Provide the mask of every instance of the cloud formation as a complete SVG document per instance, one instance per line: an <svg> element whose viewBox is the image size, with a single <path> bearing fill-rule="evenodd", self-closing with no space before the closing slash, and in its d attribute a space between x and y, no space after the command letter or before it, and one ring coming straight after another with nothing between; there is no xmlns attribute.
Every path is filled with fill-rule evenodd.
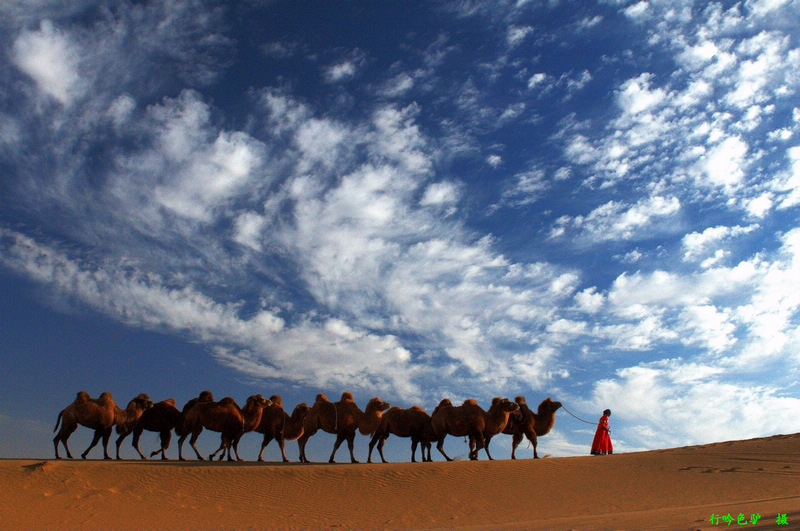
<svg viewBox="0 0 800 531"><path fill-rule="evenodd" d="M205 7L200 18L188 7L83 5L77 14L43 6L38 17L3 4L2 40L11 62L1 69L0 151L4 173L0 239L3 267L46 288L53 299L66 299L136 328L162 330L204 344L212 360L257 381L284 381L314 389L350 387L432 405L441 397L556 392L588 409L611 403L627 420L629 448L771 433L795 407L800 329L800 231L795 227L800 195L800 74L800 42L780 21L797 14L797 3L752 1L730 7L714 2L697 9L674 9L663 2L605 3L602 10L584 6L559 23L560 2L498 6L484 2L434 7L419 27L396 30L401 57L380 47L343 45L331 35L286 38L258 33L236 9L263 16L271 6ZM594 34L611 24L624 28L630 44L600 42ZM659 439L664 420L677 427L673 439ZM605 49L586 55L577 37Z"/></svg>

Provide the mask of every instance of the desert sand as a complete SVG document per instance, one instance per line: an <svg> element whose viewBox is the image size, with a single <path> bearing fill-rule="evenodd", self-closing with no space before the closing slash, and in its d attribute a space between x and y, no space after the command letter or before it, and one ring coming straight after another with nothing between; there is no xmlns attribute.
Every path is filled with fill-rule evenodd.
<svg viewBox="0 0 800 531"><path fill-rule="evenodd" d="M373 464L226 463L216 462L0 460L0 528L5 529L714 529L800 529L800 433L679 448L603 456L511 460ZM716 526L711 516L733 517L730 527L722 518ZM778 515L784 515L788 525L777 524ZM761 515L754 525L749 521L753 514ZM740 513L747 524L737 525Z"/></svg>

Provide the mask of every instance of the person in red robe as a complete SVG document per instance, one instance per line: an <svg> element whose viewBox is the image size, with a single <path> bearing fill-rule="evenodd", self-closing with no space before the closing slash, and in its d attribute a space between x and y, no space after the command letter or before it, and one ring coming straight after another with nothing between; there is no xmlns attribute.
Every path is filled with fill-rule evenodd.
<svg viewBox="0 0 800 531"><path fill-rule="evenodd" d="M591 450L591 455L602 455L613 454L613 446L610 437L610 432L608 420L611 414L610 410L606 409L599 420L595 435L592 443Z"/></svg>

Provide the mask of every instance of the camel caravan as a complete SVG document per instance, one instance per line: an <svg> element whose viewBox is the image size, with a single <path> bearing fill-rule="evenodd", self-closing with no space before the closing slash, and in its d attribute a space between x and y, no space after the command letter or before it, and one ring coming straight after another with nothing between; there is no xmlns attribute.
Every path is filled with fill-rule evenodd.
<svg viewBox="0 0 800 531"><path fill-rule="evenodd" d="M443 399L430 415L417 405L406 409L393 406L377 397L370 399L363 412L355 402L352 393L344 392L339 401L332 402L320 392L312 406L300 402L290 413L284 411L281 396L276 394L267 399L260 394L250 396L242 408L230 396L216 402L211 391L204 391L190 400L179 411L173 398L154 403L147 394L139 394L122 410L107 391L96 398L81 390L72 403L59 413L54 431L58 432L53 440L56 459L60 459L59 444L63 445L68 458L73 458L68 446L69 436L81 425L94 430L92 442L80 456L84 459L102 438L105 459L111 459L107 448L113 429L117 431L116 458L120 460L120 448L126 436L133 434L132 445L141 459L147 459L138 446L144 430L159 433L160 447L149 455L166 460L173 432L178 436L178 458L184 461L183 444L187 438L198 459L204 460L195 443L204 429L221 433L220 447L208 457L241 461L237 446L244 433L256 432L264 435L257 461L262 461L265 448L274 438L280 447L283 462L288 462L285 451L285 441L298 440L300 462L309 462L305 454L306 443L319 429L337 436L329 460L332 464L341 444L346 441L352 463L358 463L353 453L356 432L370 436L368 462L372 463L372 452L376 445L382 462L387 462L383 454L384 443L390 435L411 439L411 461L416 463L416 450L419 445L421 461L432 461L431 450L433 443L447 461L453 460L445 453L443 445L447 435L468 438L469 458L476 461L482 448L490 461L489 442L500 433L512 436L512 460L520 442L526 437L533 446L533 457L537 459L537 438L550 432L555 422L555 414L562 404L548 397L540 403L536 412L528 408L524 396L517 396L513 402L506 398L494 397L488 410L482 409L473 398L456 407L449 399Z"/></svg>

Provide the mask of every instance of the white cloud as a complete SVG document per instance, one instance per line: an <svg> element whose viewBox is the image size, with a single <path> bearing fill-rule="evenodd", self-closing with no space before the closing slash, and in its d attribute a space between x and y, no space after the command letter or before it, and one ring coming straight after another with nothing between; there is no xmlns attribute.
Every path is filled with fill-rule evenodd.
<svg viewBox="0 0 800 531"><path fill-rule="evenodd" d="M324 74L326 80L330 83L336 83L348 80L355 76L357 69L356 65L351 60L328 67Z"/></svg>
<svg viewBox="0 0 800 531"><path fill-rule="evenodd" d="M43 20L38 31L23 31L13 43L13 60L18 67L33 79L41 92L54 98L64 105L69 105L86 91L85 80L82 76L79 67L81 57L78 47L65 32L58 30L50 20Z"/></svg>
<svg viewBox="0 0 800 531"><path fill-rule="evenodd" d="M721 440L735 440L796 431L800 428L800 420L792 413L800 408L800 400L787 396L779 388L740 383L720 368L676 359L624 368L617 371L615 377L599 381L595 386L591 402L612 409L612 422L624 422L626 433L622 437L647 448L658 448L706 443ZM669 430L662 429L666 425L671 426Z"/></svg>
<svg viewBox="0 0 800 531"><path fill-rule="evenodd" d="M586 216L568 217L563 217L557 220L555 229L550 233L552 237L562 236L569 229L575 229L581 237L591 242L597 243L612 240L628 240L633 239L641 232L654 230L653 225L658 218L669 218L680 211L680 201L675 197L653 196L634 205L628 205L615 201L611 201L595 209ZM665 230L656 228L655 230Z"/></svg>
<svg viewBox="0 0 800 531"><path fill-rule="evenodd" d="M651 89L652 74L644 73L637 77L626 81L620 88L617 96L619 105L625 113L632 114L637 114L651 110L663 103L667 95L665 91L659 88Z"/></svg>
<svg viewBox="0 0 800 531"><path fill-rule="evenodd" d="M605 297L602 293L597 293L597 287L590 287L576 294L574 298L579 309L587 313L598 313L605 303Z"/></svg>
<svg viewBox="0 0 800 531"><path fill-rule="evenodd" d="M757 224L748 226L736 226L732 227L722 226L709 227L702 232L693 232L686 235L682 240L682 244L685 250L683 257L683 261L695 261L704 257L712 251L720 250L712 247L730 238L751 232L757 228Z"/></svg>
<svg viewBox="0 0 800 531"><path fill-rule="evenodd" d="M748 145L741 137L729 136L710 148L706 154L701 157L697 167L700 172L697 178L713 186L721 186L728 189L732 189L737 187L744 181L747 164Z"/></svg>
<svg viewBox="0 0 800 531"><path fill-rule="evenodd" d="M406 72L401 72L385 82L378 90L379 94L386 98L397 98L409 92L416 84L414 76L413 76Z"/></svg>
<svg viewBox="0 0 800 531"><path fill-rule="evenodd" d="M532 27L528 26L510 26L507 31L506 36L507 44L512 47L517 46L523 41L524 41L527 36L534 31Z"/></svg>
<svg viewBox="0 0 800 531"><path fill-rule="evenodd" d="M153 144L143 152L118 162L125 172L117 178L122 189L127 189L130 180L146 183L148 190L144 191L158 205L180 216L206 223L214 218L213 210L241 191L242 187L248 183L261 163L261 144L245 133L214 130L210 122L210 109L194 92L184 91L179 98L148 108L148 141Z"/></svg>
<svg viewBox="0 0 800 531"><path fill-rule="evenodd" d="M459 198L459 193L458 188L453 182L436 182L427 186L423 195L420 201L420 206L427 206L450 205L455 203Z"/></svg>

